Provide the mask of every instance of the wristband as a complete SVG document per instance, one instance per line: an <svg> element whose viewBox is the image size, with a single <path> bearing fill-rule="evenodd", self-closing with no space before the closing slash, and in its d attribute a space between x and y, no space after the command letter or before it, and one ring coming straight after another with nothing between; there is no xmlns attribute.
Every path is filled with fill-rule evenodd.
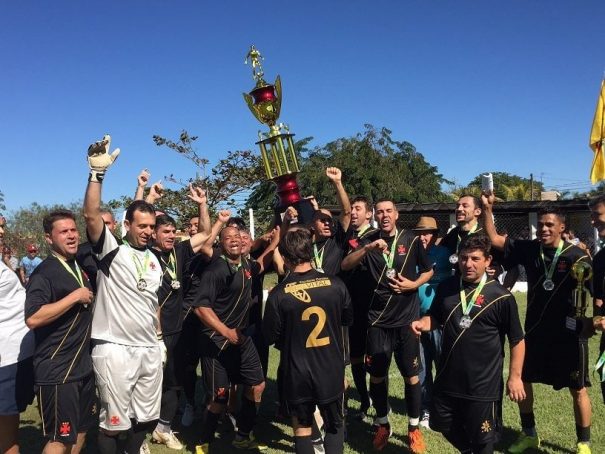
<svg viewBox="0 0 605 454"><path fill-rule="evenodd" d="M105 171L99 171L93 170L91 169L88 180L89 182L93 182L102 183L103 180L105 175Z"/></svg>

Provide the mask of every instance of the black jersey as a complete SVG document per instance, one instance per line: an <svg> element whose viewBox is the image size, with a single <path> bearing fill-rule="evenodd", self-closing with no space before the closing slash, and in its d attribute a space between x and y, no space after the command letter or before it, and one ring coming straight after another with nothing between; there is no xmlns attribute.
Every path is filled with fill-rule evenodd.
<svg viewBox="0 0 605 454"><path fill-rule="evenodd" d="M76 256L76 260L80 267L86 274L89 280L91 286L94 292L96 292L96 277L98 269L98 263L92 252L92 245L88 242L79 244Z"/></svg>
<svg viewBox="0 0 605 454"><path fill-rule="evenodd" d="M335 276L339 274L341 270L341 263L347 249L347 234L344 230L340 222L336 220L335 225L335 233L331 237L321 239L313 244L314 252L314 256L311 264L317 269L321 268L326 275Z"/></svg>
<svg viewBox="0 0 605 454"><path fill-rule="evenodd" d="M342 277L349 291L356 316L363 314L367 317L367 311L375 286L372 281L372 276L368 273L367 264L364 262L357 267L349 271L342 273ZM375 234L377 230L369 227L361 232L350 228L347 237L347 255L361 247L369 244L368 238Z"/></svg>
<svg viewBox="0 0 605 454"><path fill-rule="evenodd" d="M513 296L495 280L488 279L470 311L472 322L469 328L464 329L459 325L463 316L460 295L460 277L453 276L441 283L438 287L429 313L439 324L443 325L442 348L435 379L435 392L467 399L486 401L496 401L501 399L503 390L502 375L505 334L511 345L515 345L524 338L519 318L517 305ZM469 304L478 284L463 283Z"/></svg>
<svg viewBox="0 0 605 454"><path fill-rule="evenodd" d="M328 276L315 270L311 270L303 273L292 272L270 292L263 322L263 332L268 343L279 343L281 351L280 367L283 371L284 395L289 403L296 404L304 402L327 403L332 401L342 394L344 383L344 351L342 327L352 324L353 317L349 294L344 284L338 277Z"/></svg>
<svg viewBox="0 0 605 454"><path fill-rule="evenodd" d="M593 260L593 298L598 299L604 300L605 290L605 249L601 249L595 256ZM605 315L605 307L603 305L595 311L599 314L594 315Z"/></svg>
<svg viewBox="0 0 605 454"><path fill-rule="evenodd" d="M591 264L590 257L582 250L570 243L564 243L563 248L559 257L552 277L555 287L553 291L547 291L542 287L545 279L545 267L540 254L540 242L536 240L515 240L507 238L504 251L507 262L524 265L527 274L528 286L528 293L527 312L525 324L526 337L536 336L545 345L550 345L549 339L555 340L562 335L571 335L565 326L566 317L574 315L574 307L572 293L578 282L571 276L571 269L574 263L581 260ZM550 267L555 254L556 248L543 247L546 266Z"/></svg>
<svg viewBox="0 0 605 454"><path fill-rule="evenodd" d="M36 346L33 359L35 380L38 385L57 384L78 381L92 373L92 361L90 355L90 334L92 318L92 304L87 306L77 303L61 316L47 325L34 329ZM51 255L40 264L32 274L28 283L25 310L25 319L35 314L43 305L57 302L81 286L76 278L68 272L56 257ZM71 259L66 262L77 276L75 260ZM90 284L83 272L82 278L84 285L90 289Z"/></svg>
<svg viewBox="0 0 605 454"><path fill-rule="evenodd" d="M371 326L390 328L408 325L419 317L419 303L417 291L398 294L393 292L386 277L387 265L382 251L369 250L360 263L360 267L366 267L367 282L373 292L369 302L368 321ZM386 241L388 251L392 249L393 241L396 241L393 268L407 279L416 280L422 273L432 270L432 265L418 237L411 230L397 231L396 236L384 237L379 229L367 236L367 242L372 242L381 238Z"/></svg>
<svg viewBox="0 0 605 454"><path fill-rule="evenodd" d="M248 319L251 302L252 277L260 272L260 263L242 258L239 267L229 263L225 257L220 258L209 264L202 275L200 286L196 299L192 303L192 307L207 307L213 309L219 320L229 328L245 328L248 324ZM227 346L228 340L210 328L204 325L201 331L207 336L221 349Z"/></svg>
<svg viewBox="0 0 605 454"><path fill-rule="evenodd" d="M186 240L176 244L172 251L159 251L155 249L151 249L159 261L163 272L161 285L158 290L158 301L160 309L160 322L163 335L169 335L177 333L182 330L184 296L185 286L183 282L186 271L186 266L191 260L194 255L190 240ZM178 282L178 284L173 284L173 282Z"/></svg>

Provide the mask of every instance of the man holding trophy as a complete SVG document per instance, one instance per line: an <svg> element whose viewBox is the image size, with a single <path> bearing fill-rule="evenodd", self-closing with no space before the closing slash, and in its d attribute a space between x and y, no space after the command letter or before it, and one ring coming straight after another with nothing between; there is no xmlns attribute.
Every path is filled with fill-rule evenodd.
<svg viewBox="0 0 605 454"><path fill-rule="evenodd" d="M590 454L590 430L592 410L586 387L590 385L587 366L588 362L588 341L583 332L588 325L585 321L586 291L583 283L591 277L591 261L586 252L561 238L566 226L565 215L558 210L545 209L538 213L537 240L516 240L499 235L496 230L492 213L495 198L493 192L484 192L482 198L484 213L484 227L494 247L504 251L505 259L512 264L521 264L525 267L528 278L528 297L525 327L526 352L522 375L527 398L519 403L520 415L523 432L509 449L509 453L522 453L531 448L539 448L540 440L536 431L533 409L533 383L543 383L551 386L556 390L568 388L572 396L577 438L577 453Z"/></svg>

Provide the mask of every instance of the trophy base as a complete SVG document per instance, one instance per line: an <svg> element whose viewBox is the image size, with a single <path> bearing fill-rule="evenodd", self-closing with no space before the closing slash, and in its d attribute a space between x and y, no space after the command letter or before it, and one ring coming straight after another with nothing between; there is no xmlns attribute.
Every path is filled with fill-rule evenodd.
<svg viewBox="0 0 605 454"><path fill-rule="evenodd" d="M298 211L298 225L310 225L315 210L310 201L301 197L299 187L296 180L297 173L288 173L290 174L281 175L273 179L277 187L276 190L278 198L275 208L276 220L279 225L282 221L282 215L290 205Z"/></svg>

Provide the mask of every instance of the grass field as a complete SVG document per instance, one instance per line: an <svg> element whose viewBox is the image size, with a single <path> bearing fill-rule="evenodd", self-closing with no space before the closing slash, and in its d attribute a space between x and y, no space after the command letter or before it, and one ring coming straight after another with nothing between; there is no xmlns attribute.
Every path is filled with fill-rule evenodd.
<svg viewBox="0 0 605 454"><path fill-rule="evenodd" d="M570 394L566 391L554 392L550 387L535 385L536 406L535 411L539 434L544 441L542 448L533 453L575 453L575 428ZM286 421L276 421L274 417L275 409L273 403L277 398L275 381L278 353L272 348L268 382L255 434L258 439L269 445L269 453L293 452L292 433ZM383 453L408 452L405 442L407 426L403 396L403 381L393 363L390 372L390 402L393 410L391 421L395 433ZM593 454L605 454L605 411L597 376L592 374L593 387L589 391L593 405L592 450ZM40 420L35 406L30 406L23 415L20 432L21 442L21 452L25 454L41 452L43 441L41 435ZM369 432L370 424L353 421L348 424L348 437L345 447L345 453L367 453L373 451ZM506 399L504 406L504 429L502 441L497 447L497 452L502 453L514 440L520 427L516 405ZM456 453L440 434L424 430L428 454ZM177 425L173 429L180 432L178 436L187 446L186 451L194 451L200 424L198 419L191 428L183 430ZM220 454L240 451L231 448L232 432L219 433L219 438L213 446L213 452ZM84 452L96 453L96 432L88 435L88 442ZM591 364L595 363L598 350L598 338L594 337L590 342ZM151 444L150 449L153 454L167 454L176 452L159 445ZM358 408L359 404L355 390L350 391L349 408ZM523 319L525 311L525 294L516 294ZM505 380L507 375L508 357L505 368ZM349 382L353 382L348 370Z"/></svg>

